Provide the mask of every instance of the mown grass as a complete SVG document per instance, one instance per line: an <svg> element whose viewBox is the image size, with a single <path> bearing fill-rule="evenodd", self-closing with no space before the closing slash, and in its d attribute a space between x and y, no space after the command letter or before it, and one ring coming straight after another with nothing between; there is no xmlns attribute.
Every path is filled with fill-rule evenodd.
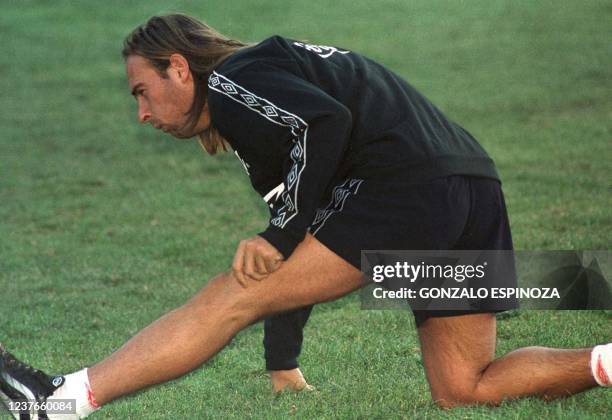
<svg viewBox="0 0 612 420"><path fill-rule="evenodd" d="M179 10L201 17L222 31L251 42L275 33L360 51L386 64L406 78L479 139L495 159L503 179L517 249L610 249L612 196L610 192L612 107L611 5L606 1L513 2L507 1L363 1L309 2L137 1L127 3L114 0L102 2L38 1L3 2L0 17L0 91L0 340L21 357L51 372L67 372L98 361L151 321L186 300L212 276L228 267L237 241L265 227L267 213L233 156L206 157L194 142L177 142L138 124L119 53L123 36L152 14ZM601 389L549 404L533 399L504 403L500 408L469 408L444 412L430 402L411 315L400 312L360 311L357 296L317 307L307 328L302 364L317 393L272 397L263 368L260 325L243 332L207 366L175 382L130 397L103 409L95 418L430 418L604 418L612 409L609 392ZM581 347L610 340L612 330L609 312L527 312L499 321L498 354L526 345Z"/></svg>

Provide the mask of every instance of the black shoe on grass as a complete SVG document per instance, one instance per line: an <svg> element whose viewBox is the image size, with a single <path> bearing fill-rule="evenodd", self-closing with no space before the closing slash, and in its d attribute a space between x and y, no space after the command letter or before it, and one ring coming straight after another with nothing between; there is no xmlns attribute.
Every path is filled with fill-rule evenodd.
<svg viewBox="0 0 612 420"><path fill-rule="evenodd" d="M0 400L14 417L19 420L48 419L47 412L40 407L52 393L64 383L64 377L60 376L52 377L21 362L3 348L0 343Z"/></svg>

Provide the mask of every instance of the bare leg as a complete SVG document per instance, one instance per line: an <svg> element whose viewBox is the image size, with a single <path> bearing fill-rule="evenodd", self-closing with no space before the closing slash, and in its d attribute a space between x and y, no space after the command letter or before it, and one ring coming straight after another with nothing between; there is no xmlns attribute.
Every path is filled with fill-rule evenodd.
<svg viewBox="0 0 612 420"><path fill-rule="evenodd" d="M596 385L589 368L590 349L566 350L537 347L520 348L494 360L496 333L496 320L494 314L474 314L454 317L431 318L424 322L419 329L424 365L434 401L441 406L446 408L470 404L497 404L503 400L533 395L548 399L562 397L588 389Z"/></svg>
<svg viewBox="0 0 612 420"><path fill-rule="evenodd" d="M359 271L332 252L311 236L307 237L279 270L260 282L253 281L246 290L229 276L222 274L214 278L186 304L162 317L144 329L109 357L89 369L89 377L92 389L98 403L102 404L149 386L179 377L197 368L219 351L241 330L256 321L272 314L341 297L360 287L363 283Z"/></svg>

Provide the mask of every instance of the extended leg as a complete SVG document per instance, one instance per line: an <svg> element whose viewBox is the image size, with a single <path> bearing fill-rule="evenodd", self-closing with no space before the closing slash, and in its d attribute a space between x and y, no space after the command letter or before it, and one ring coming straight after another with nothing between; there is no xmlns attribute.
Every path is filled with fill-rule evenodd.
<svg viewBox="0 0 612 420"><path fill-rule="evenodd" d="M281 268L260 282L253 281L246 290L229 276L222 274L213 279L185 305L167 314L144 329L108 358L89 369L89 376L92 389L98 403L103 404L124 395L158 383L167 381L185 374L201 365L219 351L242 329L260 319L273 314L341 297L362 286L361 272L336 255L311 236L307 236Z"/></svg>
<svg viewBox="0 0 612 420"><path fill-rule="evenodd" d="M503 400L532 395L548 399L566 396L594 387L596 383L591 374L590 367L590 349L567 350L538 347L521 348L494 360L496 333L496 322L494 314L474 314L470 315L427 319L418 329L424 364L433 399L441 406L448 407L470 404L497 404Z"/></svg>

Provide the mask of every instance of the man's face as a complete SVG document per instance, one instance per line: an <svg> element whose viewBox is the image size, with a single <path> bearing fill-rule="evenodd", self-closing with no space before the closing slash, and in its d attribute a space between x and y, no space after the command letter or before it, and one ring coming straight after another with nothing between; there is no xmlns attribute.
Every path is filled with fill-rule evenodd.
<svg viewBox="0 0 612 420"><path fill-rule="evenodd" d="M138 103L138 118L141 123L150 123L154 128L159 129L177 138L191 138L208 127L207 111L202 117L194 129L188 131L186 127L187 123L187 113L191 107L194 96L194 84L187 61L181 55L175 54L170 59L170 65L166 71L167 77L162 77L148 60L140 56L134 55L128 57L126 61L127 76L130 90Z"/></svg>

